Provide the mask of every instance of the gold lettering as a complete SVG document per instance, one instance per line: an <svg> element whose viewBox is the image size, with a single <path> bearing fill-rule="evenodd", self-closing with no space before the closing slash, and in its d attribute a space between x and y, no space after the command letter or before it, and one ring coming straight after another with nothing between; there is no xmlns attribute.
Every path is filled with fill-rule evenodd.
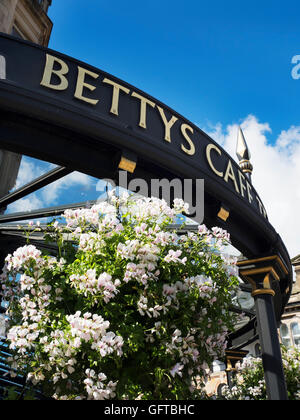
<svg viewBox="0 0 300 420"><path fill-rule="evenodd" d="M87 75L95 79L96 79L100 76L99 75L95 73L78 66L78 75L75 93L74 96L78 99L84 101L93 105L96 105L99 101L99 100L87 98L88 97L83 96L83 89L86 88L90 90L91 91L95 91L96 87L85 82L85 76Z"/></svg>
<svg viewBox="0 0 300 420"><path fill-rule="evenodd" d="M239 172L238 170L239 175L240 191L243 198L244 196L244 190L246 190L246 187L244 183L242 182L245 181L245 177L240 170Z"/></svg>
<svg viewBox="0 0 300 420"><path fill-rule="evenodd" d="M222 154L221 150L215 145L213 144L209 144L206 149L206 154L207 160L211 168L216 175L223 178L223 172L218 171L215 167L212 162L211 155L211 151L214 150L221 156Z"/></svg>
<svg viewBox="0 0 300 420"><path fill-rule="evenodd" d="M130 89L127 88L107 78L103 78L103 83L109 84L114 87L113 88L112 104L111 107L110 112L118 116L119 114L119 102L120 90L129 95Z"/></svg>
<svg viewBox="0 0 300 420"><path fill-rule="evenodd" d="M146 121L146 106L149 105L154 108L155 107L155 103L142 96L135 92L134 93L133 91L132 96L137 98L140 99L141 104L140 105L140 117L139 126L145 129L147 128Z"/></svg>
<svg viewBox="0 0 300 420"><path fill-rule="evenodd" d="M181 131L183 136L188 143L189 143L190 149L188 149L182 144L181 143L181 148L186 154L190 155L194 155L195 153L195 147L193 142L186 132L187 130L191 132L193 134L194 131L192 127L186 124L182 124L181 127Z"/></svg>
<svg viewBox="0 0 300 420"><path fill-rule="evenodd" d="M42 80L40 84L50 89L62 91L68 89L68 81L65 76L69 71L68 65L62 60L58 58L48 54L46 56L46 62L43 76ZM54 73L60 80L60 84L51 84L51 78ZM60 65L60 69L54 70L55 63L58 63Z"/></svg>
<svg viewBox="0 0 300 420"><path fill-rule="evenodd" d="M248 198L250 205L253 200L253 198L251 194L252 187L248 181L246 179L247 189Z"/></svg>
<svg viewBox="0 0 300 420"><path fill-rule="evenodd" d="M174 116L168 121L165 115L164 109L158 106L157 107L159 112L165 127L165 135L164 139L169 142L171 142L171 129L178 119L178 118Z"/></svg>
<svg viewBox="0 0 300 420"><path fill-rule="evenodd" d="M232 165L231 161L229 158L225 176L224 174L224 179L227 183L229 177L234 183L236 191L239 193L239 190L235 176Z"/></svg>
<svg viewBox="0 0 300 420"><path fill-rule="evenodd" d="M265 218L267 218L267 214L265 208L263 204L257 195L256 198L259 204L260 213L264 215Z"/></svg>
<svg viewBox="0 0 300 420"><path fill-rule="evenodd" d="M263 214L263 208L262 203L258 196L256 196L257 200L259 205L260 213Z"/></svg>

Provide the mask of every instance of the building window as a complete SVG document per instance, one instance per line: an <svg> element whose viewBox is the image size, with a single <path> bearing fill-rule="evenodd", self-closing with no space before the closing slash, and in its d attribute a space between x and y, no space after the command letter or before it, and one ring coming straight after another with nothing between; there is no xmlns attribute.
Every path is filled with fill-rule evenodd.
<svg viewBox="0 0 300 420"><path fill-rule="evenodd" d="M280 332L282 344L287 347L290 347L291 343L289 331L288 326L286 324L282 324L280 327Z"/></svg>
<svg viewBox="0 0 300 420"><path fill-rule="evenodd" d="M292 336L293 338L294 345L300 347L300 328L299 323L295 322L294 321L291 325Z"/></svg>

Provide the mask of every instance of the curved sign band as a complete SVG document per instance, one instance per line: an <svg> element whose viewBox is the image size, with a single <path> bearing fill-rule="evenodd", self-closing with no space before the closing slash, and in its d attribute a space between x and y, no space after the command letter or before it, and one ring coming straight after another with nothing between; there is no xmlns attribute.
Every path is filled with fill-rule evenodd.
<svg viewBox="0 0 300 420"><path fill-rule="evenodd" d="M153 178L204 179L204 222L209 226L220 225L229 231L233 242L248 258L273 254L279 254L287 267L288 275L282 279L281 289L283 302L287 300L287 289L291 284L291 266L288 253L281 239L269 222L261 199L253 186L234 160L215 142L195 125L153 97L111 75L89 65L54 51L2 34L0 40L0 148L29 155L101 178L115 176L122 158L129 164L128 175L142 178L149 182Z"/></svg>

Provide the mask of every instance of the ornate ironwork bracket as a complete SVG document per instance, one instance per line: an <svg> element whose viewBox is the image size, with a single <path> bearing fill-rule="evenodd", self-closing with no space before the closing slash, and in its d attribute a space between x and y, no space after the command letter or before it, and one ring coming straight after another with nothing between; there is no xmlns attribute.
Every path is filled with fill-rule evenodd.
<svg viewBox="0 0 300 420"><path fill-rule="evenodd" d="M288 271L283 261L279 255L272 255L270 256L249 260L244 260L237 263L240 269L239 276L252 285L252 296L254 297L256 310L260 343L262 351L262 355L268 398L271 400L288 400L279 340L277 329L277 325L273 301L276 296L276 290L280 289L278 285L281 279L285 277Z"/></svg>
<svg viewBox="0 0 300 420"><path fill-rule="evenodd" d="M225 360L226 362L226 371L227 381L229 388L231 388L233 384L232 383L233 372L236 371L236 363L241 362L243 359L248 353L248 351L238 350L226 350L225 354L226 354Z"/></svg>
<svg viewBox="0 0 300 420"><path fill-rule="evenodd" d="M241 278L242 278L252 286L252 296L254 297L258 295L268 294L275 297L276 292L274 289L274 282L280 282L280 279L287 275L288 271L283 261L279 255L273 255L269 256L250 260L243 260L238 262L239 269L239 274Z"/></svg>

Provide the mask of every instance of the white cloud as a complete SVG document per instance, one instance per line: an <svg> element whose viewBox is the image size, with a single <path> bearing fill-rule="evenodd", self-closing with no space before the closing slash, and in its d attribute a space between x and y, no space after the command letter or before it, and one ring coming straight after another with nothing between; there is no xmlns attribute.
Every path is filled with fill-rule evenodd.
<svg viewBox="0 0 300 420"><path fill-rule="evenodd" d="M91 177L85 174L78 172L72 172L72 173L56 181L44 188L41 192L41 196L46 205L53 205L58 199L61 194L69 188L74 187L78 187L76 188L82 187L88 190L92 184Z"/></svg>
<svg viewBox="0 0 300 420"><path fill-rule="evenodd" d="M94 182L93 178L85 174L75 171L71 173L28 196L13 203L8 206L8 213L29 211L55 205L62 199L63 194L68 195L68 189L72 188L79 196L85 194L81 191L83 190L84 192L90 189ZM15 188L19 188L51 170L56 166L52 164L24 156L22 159L16 183ZM64 197L63 203L66 203L67 198ZM78 202L82 199L78 198Z"/></svg>
<svg viewBox="0 0 300 420"><path fill-rule="evenodd" d="M241 124L247 143L251 153L251 161L254 167L253 172L252 181L266 208L270 222L281 236L287 247L291 257L300 253L300 225L299 221L300 201L300 127L292 126L287 130L283 130L272 145L268 140L268 135L271 131L271 126L267 123L260 123L255 116L249 115ZM238 125L236 124L230 125L223 129L221 124L217 124L208 134L224 147L231 156L236 159L235 150L236 146Z"/></svg>
<svg viewBox="0 0 300 420"><path fill-rule="evenodd" d="M38 209L43 207L43 202L34 194L30 195L30 198L24 198L17 201L13 203L9 206L9 211L10 213L21 212L28 212L33 210Z"/></svg>
<svg viewBox="0 0 300 420"><path fill-rule="evenodd" d="M37 161L33 159L31 159L27 157L22 157L22 158L15 187L17 189L30 182L36 178L49 171L52 165L47 163L46 162L46 167Z"/></svg>

